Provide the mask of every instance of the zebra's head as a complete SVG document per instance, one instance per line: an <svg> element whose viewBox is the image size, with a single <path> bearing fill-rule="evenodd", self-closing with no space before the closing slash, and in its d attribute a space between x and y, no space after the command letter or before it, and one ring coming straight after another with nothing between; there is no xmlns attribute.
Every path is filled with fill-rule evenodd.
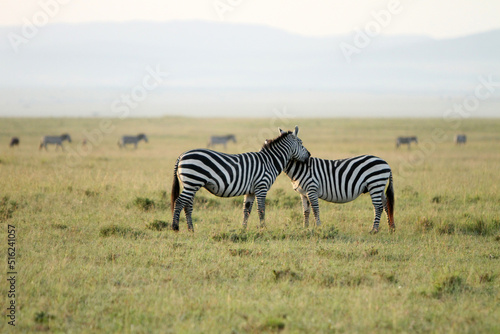
<svg viewBox="0 0 500 334"><path fill-rule="evenodd" d="M145 134L142 133L137 136L138 140L142 140L143 139L147 144L148 142L148 140Z"/></svg>
<svg viewBox="0 0 500 334"><path fill-rule="evenodd" d="M62 134L61 137L61 141L67 140L67 141L71 143L71 138L69 134Z"/></svg>
<svg viewBox="0 0 500 334"><path fill-rule="evenodd" d="M288 133L288 137L290 141L291 145L292 152L291 153L291 160L296 160L302 162L304 162L311 156L309 151L303 146L302 141L298 136L298 132L299 130L298 126L295 126L295 128L294 132L289 131ZM283 135L287 133L279 128L280 135Z"/></svg>

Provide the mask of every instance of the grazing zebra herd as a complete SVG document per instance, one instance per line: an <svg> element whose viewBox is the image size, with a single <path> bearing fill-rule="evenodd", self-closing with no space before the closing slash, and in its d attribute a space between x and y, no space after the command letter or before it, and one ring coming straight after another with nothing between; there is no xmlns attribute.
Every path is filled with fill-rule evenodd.
<svg viewBox="0 0 500 334"><path fill-rule="evenodd" d="M362 194L369 193L371 198L374 210L374 218L371 233L378 233L382 211L386 212L389 228L392 233L395 229L394 214L394 191L392 171L387 162L372 155L365 155L339 160L328 160L312 157L298 136L298 126L293 132L279 130L279 136L274 139L266 141L259 152L250 152L238 154L228 154L207 149L194 149L181 154L175 163L171 197L171 206L173 218L172 229L178 231L180 214L184 210L189 231L194 231L192 220L193 204L196 192L202 187L218 197L231 197L244 195L242 228L246 228L253 205L256 198L261 228L265 226L265 200L268 192L280 173L284 172L290 179L294 190L300 194L303 209L304 227L308 227L311 208L316 222L316 226L320 226L319 199L334 203L346 203L354 200ZM43 136L39 148L47 150L47 145L54 145L64 151L63 141L72 142L69 133L58 136ZM124 136L117 142L120 148L130 144L136 148L141 139L148 143L148 137L142 133L135 136ZM235 135L211 136L208 148L220 144L226 146L229 141L236 142ZM417 136L411 137L397 137L396 147L406 144L409 149L412 142L418 144ZM456 145L465 144L467 140L466 134L457 134L454 139ZM20 139L12 136L9 147L19 146ZM84 138L83 145L87 144Z"/></svg>
<svg viewBox="0 0 500 334"><path fill-rule="evenodd" d="M59 136L46 136L42 137L40 142L39 149L40 150L44 147L46 151L48 145L56 145L56 152L59 147L64 151L63 142L65 141L72 142L70 134L63 134ZM133 144L136 149L138 144L142 139L147 143L149 138L144 134L139 134L136 136L132 136L128 135L124 136L118 141L118 145L120 148L124 147L128 144ZM17 137L12 137L9 143L9 147L19 146L21 140ZM87 144L87 140L85 137L82 141L82 145L84 146Z"/></svg>
<svg viewBox="0 0 500 334"><path fill-rule="evenodd" d="M295 190L301 194L304 211L304 226L307 227L310 210L312 206L317 226L320 225L318 198L335 203L344 203L356 199L360 194L369 192L375 211L375 217L371 233L378 233L381 213L385 209L391 231L395 231L394 216L394 194L391 168L383 159L368 155L342 160L325 160L311 157L298 135L298 127L293 131L284 132L280 129L280 135L272 140L267 140L260 151L233 155L205 149L194 149L181 154L175 163L171 197L172 213L173 217L172 230L179 230L179 219L181 211L185 211L188 230L193 231L192 217L193 203L196 192L203 187L213 194L220 197L230 197L244 195L243 216L243 228L246 228L255 197L257 199L258 211L261 227L265 226L265 197L279 174L284 171L291 180ZM184 187L180 193L180 184ZM387 187L386 196L383 190Z"/></svg>

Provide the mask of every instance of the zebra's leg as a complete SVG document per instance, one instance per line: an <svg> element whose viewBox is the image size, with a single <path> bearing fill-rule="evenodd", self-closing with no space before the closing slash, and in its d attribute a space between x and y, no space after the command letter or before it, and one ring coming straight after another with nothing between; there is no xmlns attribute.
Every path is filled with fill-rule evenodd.
<svg viewBox="0 0 500 334"><path fill-rule="evenodd" d="M314 216L316 221L316 226L318 226L318 228L321 224L320 217L319 204L318 199L318 195L316 191L308 191L308 198L313 211Z"/></svg>
<svg viewBox="0 0 500 334"><path fill-rule="evenodd" d="M302 203L303 207L304 224L304 228L307 228L309 225L310 208L310 204L309 200L306 195L301 194Z"/></svg>
<svg viewBox="0 0 500 334"><path fill-rule="evenodd" d="M388 200L385 194L383 193L382 192L382 197L383 207L387 217L387 221L389 226L389 229L391 233L395 232L395 225L393 221L391 220L391 216L390 207L388 203Z"/></svg>
<svg viewBox="0 0 500 334"><path fill-rule="evenodd" d="M260 223L260 227L263 228L265 227L265 201L267 194L267 190L262 190L255 193L256 199L257 197L258 212Z"/></svg>
<svg viewBox="0 0 500 334"><path fill-rule="evenodd" d="M244 214L243 223L242 225L244 229L246 229L249 216L252 209L253 204L255 199L255 194L246 194L244 197L243 212Z"/></svg>
<svg viewBox="0 0 500 334"><path fill-rule="evenodd" d="M391 222L389 216L387 200L386 196L382 193L381 195L382 199L383 212L384 210L387 216L387 221L389 225L391 232L393 232L393 230Z"/></svg>
<svg viewBox="0 0 500 334"><path fill-rule="evenodd" d="M188 222L188 229L193 230L192 221L190 226L190 224L193 202L195 194L199 188L197 189L186 189L185 187L177 199L176 199L174 208L173 217L172 229L178 232L179 228L179 220L181 211L186 207L190 208L189 210L185 211L186 215L186 219ZM189 221L187 216L189 212Z"/></svg>
<svg viewBox="0 0 500 334"><path fill-rule="evenodd" d="M379 229L380 218L384 208L383 201L383 192L378 192L380 193L370 193L371 198L374 209L374 219L373 226L370 232L371 234L375 234L378 233Z"/></svg>
<svg viewBox="0 0 500 334"><path fill-rule="evenodd" d="M193 206L192 201L191 203L187 203L184 207L188 229L188 231L193 232L194 232L194 229L192 221L192 216Z"/></svg>

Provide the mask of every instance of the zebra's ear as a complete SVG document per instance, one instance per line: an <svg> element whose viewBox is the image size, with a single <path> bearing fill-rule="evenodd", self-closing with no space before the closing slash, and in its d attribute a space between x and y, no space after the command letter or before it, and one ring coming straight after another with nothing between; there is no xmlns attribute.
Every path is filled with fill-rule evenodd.
<svg viewBox="0 0 500 334"><path fill-rule="evenodd" d="M280 128L278 128L278 129L280 133L280 135L284 134L285 132Z"/></svg>
<svg viewBox="0 0 500 334"><path fill-rule="evenodd" d="M295 135L293 136L297 136L298 134L299 129L298 126L295 126L295 129L293 134Z"/></svg>

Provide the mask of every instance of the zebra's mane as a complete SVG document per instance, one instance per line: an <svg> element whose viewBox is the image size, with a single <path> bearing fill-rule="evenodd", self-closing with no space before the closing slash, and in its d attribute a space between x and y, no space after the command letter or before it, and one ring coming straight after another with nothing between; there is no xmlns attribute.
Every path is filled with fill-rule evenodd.
<svg viewBox="0 0 500 334"><path fill-rule="evenodd" d="M292 134L292 131L288 131L281 134L281 135L273 139L267 139L262 147L262 149L268 149L280 142L290 134Z"/></svg>

